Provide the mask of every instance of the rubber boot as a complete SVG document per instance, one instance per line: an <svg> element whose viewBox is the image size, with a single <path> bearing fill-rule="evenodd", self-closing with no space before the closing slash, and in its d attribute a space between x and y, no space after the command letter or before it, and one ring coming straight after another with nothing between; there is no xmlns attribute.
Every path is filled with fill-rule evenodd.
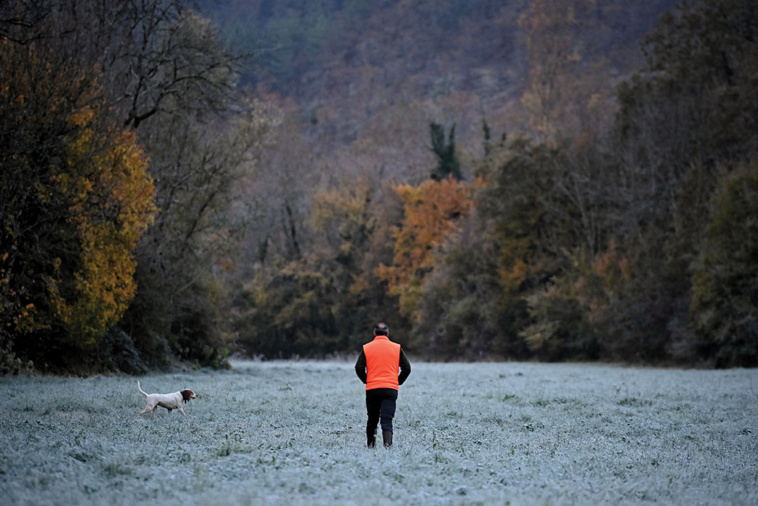
<svg viewBox="0 0 758 506"><path fill-rule="evenodd" d="M383 437L384 447L387 448L391 447L393 443L393 432L384 430L382 432Z"/></svg>
<svg viewBox="0 0 758 506"><path fill-rule="evenodd" d="M374 432L367 432L367 447L370 448L374 448L376 444L376 433Z"/></svg>

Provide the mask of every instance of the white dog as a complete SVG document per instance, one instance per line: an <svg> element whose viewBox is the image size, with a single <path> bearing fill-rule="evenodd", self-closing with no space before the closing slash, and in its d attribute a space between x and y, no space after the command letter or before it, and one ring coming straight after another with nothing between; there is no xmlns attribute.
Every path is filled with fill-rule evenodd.
<svg viewBox="0 0 758 506"><path fill-rule="evenodd" d="M173 409L177 409L184 416L183 404L198 397L193 391L188 389L168 394L148 394L141 389L140 382L137 381L139 391L146 396L146 408L137 415L139 416L152 410L154 419L157 415L157 411L159 406L167 409L170 416Z"/></svg>

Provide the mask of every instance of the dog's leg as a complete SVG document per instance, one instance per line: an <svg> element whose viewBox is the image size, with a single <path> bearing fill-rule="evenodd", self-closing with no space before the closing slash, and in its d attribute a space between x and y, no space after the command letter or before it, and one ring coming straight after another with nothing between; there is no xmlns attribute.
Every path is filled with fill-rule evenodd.
<svg viewBox="0 0 758 506"><path fill-rule="evenodd" d="M138 416L140 416L150 411L150 409L151 408L147 407L145 409L138 413Z"/></svg>
<svg viewBox="0 0 758 506"><path fill-rule="evenodd" d="M158 407L157 405L152 409L153 416L154 420L157 416Z"/></svg>
<svg viewBox="0 0 758 506"><path fill-rule="evenodd" d="M182 406L180 406L177 408L182 415L185 416L185 413Z"/></svg>
<svg viewBox="0 0 758 506"><path fill-rule="evenodd" d="M172 408L167 408L169 416L170 415L171 415L172 412Z"/></svg>

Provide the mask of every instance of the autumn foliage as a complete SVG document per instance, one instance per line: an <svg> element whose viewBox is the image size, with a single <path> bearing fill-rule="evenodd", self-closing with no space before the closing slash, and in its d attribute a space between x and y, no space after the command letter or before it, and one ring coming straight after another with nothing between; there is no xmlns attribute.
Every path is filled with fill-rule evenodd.
<svg viewBox="0 0 758 506"><path fill-rule="evenodd" d="M400 309L407 316L413 316L418 306L418 301L423 291L423 282L426 275L433 270L438 261L438 255L442 253L445 239L457 230L459 219L471 209L473 203L469 196L470 190L464 183L449 177L440 181L428 180L415 187L408 185L400 185L395 189L404 206L404 216L401 226L394 228L395 242L395 252L393 265L381 265L377 270L377 276L388 283L389 293L400 296Z"/></svg>
<svg viewBox="0 0 758 506"><path fill-rule="evenodd" d="M75 300L65 300L56 281L51 284L50 292L57 315L73 336L80 336L84 345L92 345L122 317L134 295L136 287L134 278L135 264L133 253L140 235L152 220L156 210L152 200L153 188L152 180L146 174L147 160L132 133L108 129L102 134L93 131L91 123L95 111L87 111L72 116L77 137L70 143L67 171L54 175L51 181L69 201L69 222L78 234L82 249L81 268L75 272Z"/></svg>
<svg viewBox="0 0 758 506"><path fill-rule="evenodd" d="M755 236L758 144L758 52L754 1L722 0L625 2L618 0L543 0L427 2L191 2L152 0L125 3L45 0L0 3L0 373L33 362L38 369L81 372L119 368L133 372L171 366L173 359L220 367L231 350L266 358L355 354L377 320L387 321L410 354L433 360L598 360L725 367L757 365ZM239 51L272 47L252 63L229 53L218 41L217 25L193 9L204 9Z"/></svg>
<svg viewBox="0 0 758 506"><path fill-rule="evenodd" d="M34 359L38 367L80 367L83 362L97 368L96 354L103 336L123 315L135 293L133 253L139 238L157 211L153 202L153 182L146 172L148 163L133 134L119 130L109 122L100 87L89 72L50 58L50 53L34 44L26 46L0 41L0 135L4 147L1 154L0 194L2 223L0 249L2 268L0 319L4 347L16 350ZM78 350L75 364L70 350Z"/></svg>

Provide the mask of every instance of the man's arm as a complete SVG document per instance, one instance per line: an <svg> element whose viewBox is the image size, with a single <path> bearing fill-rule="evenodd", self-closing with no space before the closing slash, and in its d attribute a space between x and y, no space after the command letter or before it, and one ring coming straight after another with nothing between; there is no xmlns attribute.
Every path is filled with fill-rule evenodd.
<svg viewBox="0 0 758 506"><path fill-rule="evenodd" d="M398 378L398 382L401 386L407 378L411 372L411 366L404 352L401 347L400 354L400 361L399 359L400 373Z"/></svg>
<svg viewBox="0 0 758 506"><path fill-rule="evenodd" d="M365 385L367 381L366 361L366 357L364 351L362 350L356 362L355 366L355 370L357 375L361 380Z"/></svg>

